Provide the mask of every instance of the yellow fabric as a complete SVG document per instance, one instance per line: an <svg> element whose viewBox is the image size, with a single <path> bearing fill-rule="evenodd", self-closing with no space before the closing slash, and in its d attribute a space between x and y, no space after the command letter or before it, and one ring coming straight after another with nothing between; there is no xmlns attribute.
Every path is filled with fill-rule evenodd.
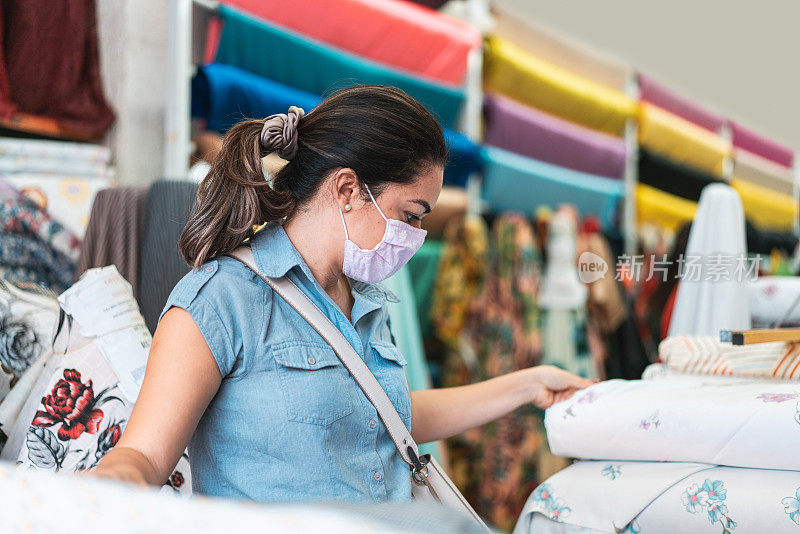
<svg viewBox="0 0 800 534"><path fill-rule="evenodd" d="M677 163L685 164L721 177L725 158L731 154L732 150L730 143L724 140L720 136L653 105L643 102L639 106L639 141L642 146L657 154L668 158Z"/></svg>
<svg viewBox="0 0 800 534"><path fill-rule="evenodd" d="M765 230L784 231L792 230L795 216L798 209L798 205L791 196L778 193L758 185L735 178L729 183L741 196L746 218L758 227Z"/></svg>
<svg viewBox="0 0 800 534"><path fill-rule="evenodd" d="M693 220L697 207L697 203L689 200L678 197L646 185L638 184L636 192L636 203L638 224L651 223L663 228L677 232L685 223Z"/></svg>
<svg viewBox="0 0 800 534"><path fill-rule="evenodd" d="M623 93L587 79L559 67L525 51L517 46L499 37L490 37L487 41L484 70L484 84L486 89L497 92L544 111L599 130L618 135L622 133L626 119L636 114L636 102Z"/></svg>

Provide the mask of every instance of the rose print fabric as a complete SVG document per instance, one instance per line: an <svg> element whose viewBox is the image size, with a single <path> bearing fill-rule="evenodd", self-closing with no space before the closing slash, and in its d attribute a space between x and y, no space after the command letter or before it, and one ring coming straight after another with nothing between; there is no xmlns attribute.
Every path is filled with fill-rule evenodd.
<svg viewBox="0 0 800 534"><path fill-rule="evenodd" d="M618 476L612 480L605 469L612 463L604 461L583 461L575 464L542 484L532 493L514 530L514 534L556 534L577 532L592 533L669 534L676 532L688 532L700 534L795 533L800 530L800 471L746 469L695 464L625 462L613 464L620 470Z"/></svg>
<svg viewBox="0 0 800 534"><path fill-rule="evenodd" d="M712 377L670 377L657 380L613 380L597 384L578 393L571 399L557 404L546 411L545 424L550 445L554 453L563 456L586 459L685 462L698 462L748 468L800 470L800 457L797 453L797 445L800 441L800 386L794 382Z"/></svg>
<svg viewBox="0 0 800 534"><path fill-rule="evenodd" d="M127 283L121 277L114 267L90 270L77 284L59 297L65 312L61 314L52 345L52 354L39 372L8 433L8 441L0 454L0 458L14 461L24 470L60 472L81 471L95 467L106 453L117 444L131 413L137 389L127 386L123 372L131 367L119 360L143 350L145 361L150 338ZM167 482L167 491L190 493L188 462L183 457ZM112 352L103 342L108 339L135 344L132 348L118 345ZM133 330L138 334L127 338L120 335ZM13 419L13 407L8 407L8 420ZM138 333L141 329L147 334L144 339ZM0 416L4 415L4 406L0 404ZM26 376L26 387L33 379ZM85 328L79 321L91 324Z"/></svg>
<svg viewBox="0 0 800 534"><path fill-rule="evenodd" d="M103 455L115 445L130 415L132 404L120 391L117 377L96 345L78 333L76 325L63 324L55 342L56 353L47 363L11 430L9 440L0 457L16 461L22 468L57 472L82 470L94 467Z"/></svg>
<svg viewBox="0 0 800 534"><path fill-rule="evenodd" d="M23 288L0 278L0 399L1 401L25 372L49 347L58 312L58 304L54 295L36 288Z"/></svg>

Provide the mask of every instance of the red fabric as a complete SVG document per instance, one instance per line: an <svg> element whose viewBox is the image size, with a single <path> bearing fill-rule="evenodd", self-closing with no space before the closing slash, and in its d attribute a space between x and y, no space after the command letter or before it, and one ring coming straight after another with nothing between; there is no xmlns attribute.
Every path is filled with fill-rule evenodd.
<svg viewBox="0 0 800 534"><path fill-rule="evenodd" d="M114 116L103 95L99 64L95 4L93 0L4 0L0 14L2 21L3 50L0 54L0 118L12 123L16 114L20 112L51 119L70 137L82 139L94 139L102 136L114 120Z"/></svg>
<svg viewBox="0 0 800 534"><path fill-rule="evenodd" d="M254 15L331 45L371 59L437 80L457 84L464 83L468 52L481 45L481 36L477 29L468 24L432 10L403 0L296 0L289 2L282 0L222 0L227 4L237 7Z"/></svg>
<svg viewBox="0 0 800 534"><path fill-rule="evenodd" d="M223 23L221 19L217 17L211 17L208 23L203 58L203 63L212 63L215 58L221 36Z"/></svg>

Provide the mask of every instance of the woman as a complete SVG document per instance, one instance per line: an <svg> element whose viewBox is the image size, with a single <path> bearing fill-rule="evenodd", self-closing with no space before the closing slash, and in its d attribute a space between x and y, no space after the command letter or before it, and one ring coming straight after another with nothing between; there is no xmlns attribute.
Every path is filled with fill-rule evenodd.
<svg viewBox="0 0 800 534"><path fill-rule="evenodd" d="M154 338L141 392L120 443L98 464L97 475L156 485L164 483L188 443L194 491L202 494L268 501L329 500L409 500L411 495L410 474L374 409L331 349L304 319L243 264L225 255L248 239L261 273L269 277L287 276L303 290L347 338L382 385L418 443L443 439L493 420L528 402L543 409L591 383L552 367L530 368L465 387L409 392L403 368L405 360L394 345L385 304L394 297L376 283L395 273L423 243L422 219L434 208L440 191L447 151L440 125L424 107L397 88L362 85L338 91L305 115L298 107L263 121L247 120L232 128L199 191L198 205L180 240L181 252L194 269L179 282L169 298ZM268 184L263 177L261 158L274 151L289 161ZM253 236L252 226L265 220L270 222Z"/></svg>

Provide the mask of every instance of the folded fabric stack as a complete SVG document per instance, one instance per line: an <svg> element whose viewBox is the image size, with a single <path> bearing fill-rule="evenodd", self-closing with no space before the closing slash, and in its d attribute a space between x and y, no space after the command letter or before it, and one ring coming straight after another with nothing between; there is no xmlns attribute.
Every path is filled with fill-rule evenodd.
<svg viewBox="0 0 800 534"><path fill-rule="evenodd" d="M795 532L800 522L800 459L795 450L800 436L800 383L772 380L667 374L659 380L609 381L591 387L547 410L545 423L551 448L555 454L582 459L542 484L531 495L515 529L515 534L530 532L641 532L730 532L737 528L743 532ZM686 339L672 338L674 344L689 343L695 352L709 351L710 340Z"/></svg>
<svg viewBox="0 0 800 534"><path fill-rule="evenodd" d="M79 471L95 467L102 457L116 445L130 416L144 373L151 337L131 291L131 286L120 276L114 266L88 271L75 285L58 297L61 309L52 344L22 375L0 405L0 426L7 435L0 457L28 470L61 472ZM190 493L188 459L184 454L167 485L180 492Z"/></svg>
<svg viewBox="0 0 800 534"><path fill-rule="evenodd" d="M9 184L18 189L40 207L62 223L70 231L81 239L88 223L93 198L98 191L110 185L113 173L109 166L110 150L104 146L81 143L9 138L0 138L0 175Z"/></svg>

